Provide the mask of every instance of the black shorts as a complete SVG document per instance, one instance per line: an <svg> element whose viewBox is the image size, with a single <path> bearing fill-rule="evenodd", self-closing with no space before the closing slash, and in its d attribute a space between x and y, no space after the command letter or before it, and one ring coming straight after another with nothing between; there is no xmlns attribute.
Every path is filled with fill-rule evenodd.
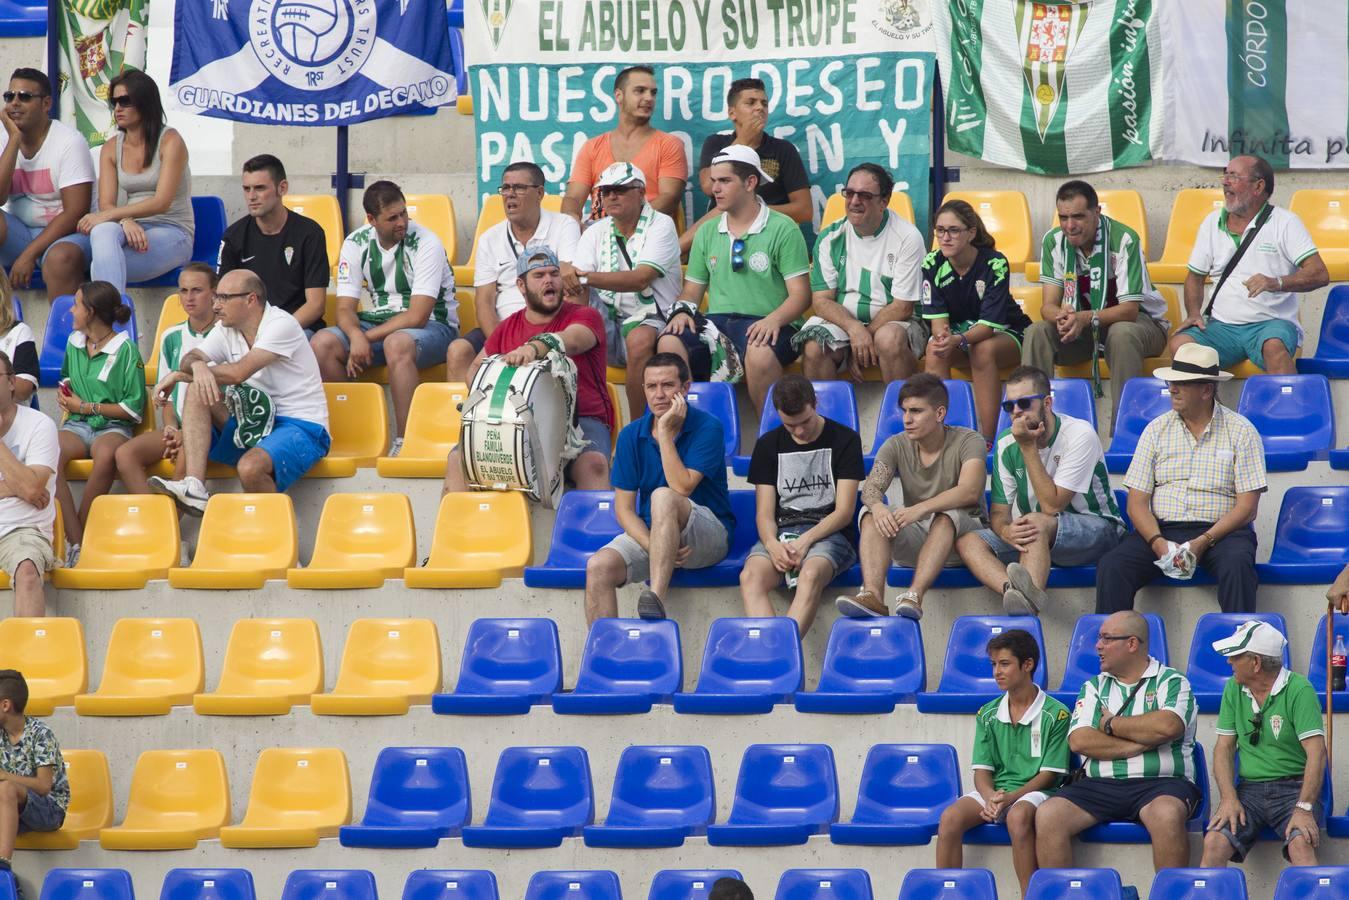
<svg viewBox="0 0 1349 900"><path fill-rule="evenodd" d="M480 328L475 328L472 330L459 336L459 340L464 340L471 344L476 354L481 353L485 345L486 340L486 336Z"/></svg>
<svg viewBox="0 0 1349 900"><path fill-rule="evenodd" d="M1188 811L1187 820L1195 814L1202 799L1202 792L1194 783L1182 777L1164 777L1152 778L1138 777L1125 779L1105 778L1086 778L1060 788L1054 797L1068 800L1101 822L1140 822L1139 815L1142 809L1154 799L1164 796L1174 797L1185 803Z"/></svg>

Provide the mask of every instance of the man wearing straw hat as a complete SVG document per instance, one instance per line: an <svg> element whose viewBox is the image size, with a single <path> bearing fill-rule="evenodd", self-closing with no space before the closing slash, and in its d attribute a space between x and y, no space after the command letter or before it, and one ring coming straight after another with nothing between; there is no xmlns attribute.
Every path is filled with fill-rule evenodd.
<svg viewBox="0 0 1349 900"><path fill-rule="evenodd" d="M1233 377L1220 369L1217 350L1190 342L1179 347L1171 366L1156 370L1155 375L1168 383L1173 408L1152 421L1143 431L1124 481L1128 491L1127 512L1135 530L1100 560L1097 572L1097 613L1108 613L1132 608L1136 591L1164 574L1188 580L1200 566L1217 581L1219 601L1223 612L1253 612L1258 582L1255 567L1256 534L1251 526L1257 512L1259 496L1267 488L1263 449L1259 434L1250 421L1216 402L1217 384Z"/></svg>

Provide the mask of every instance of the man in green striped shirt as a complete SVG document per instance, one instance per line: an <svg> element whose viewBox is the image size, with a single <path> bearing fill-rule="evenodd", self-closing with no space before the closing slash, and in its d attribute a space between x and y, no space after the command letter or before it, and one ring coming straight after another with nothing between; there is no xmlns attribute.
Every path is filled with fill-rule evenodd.
<svg viewBox="0 0 1349 900"><path fill-rule="evenodd" d="M1148 622L1132 609L1111 614L1100 626L1096 647L1103 672L1084 683L1076 702L1069 730L1069 747L1084 758L1084 777L1066 786L1038 808L1036 820L1038 862L1043 869L1072 867L1071 837L1100 822L1129 821L1142 823L1151 837L1155 869L1189 866L1190 854L1186 826L1203 797L1195 782L1194 745L1196 707L1187 678L1148 654Z"/></svg>

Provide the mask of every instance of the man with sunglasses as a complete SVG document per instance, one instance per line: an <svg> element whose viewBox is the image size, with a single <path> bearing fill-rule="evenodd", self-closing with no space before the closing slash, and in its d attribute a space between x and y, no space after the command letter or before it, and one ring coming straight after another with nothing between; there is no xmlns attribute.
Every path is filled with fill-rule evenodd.
<svg viewBox="0 0 1349 900"><path fill-rule="evenodd" d="M1286 668L1282 662L1287 640L1276 628L1266 622L1246 621L1231 636L1212 642L1213 649L1226 658L1234 673L1224 688L1217 719L1213 771L1221 798L1208 824L1201 866L1224 867L1230 861L1243 862L1265 826L1273 829L1283 842L1283 857L1295 866L1315 866L1325 809L1320 795L1328 757L1319 698L1307 678Z"/></svg>
<svg viewBox="0 0 1349 900"><path fill-rule="evenodd" d="M76 292L89 263L78 243L63 242L53 247L61 238L74 234L81 218L90 212L95 175L87 142L72 126L49 117L52 101L49 77L35 68L18 68L12 74L0 118L0 204L0 266L7 270L14 287L27 288L40 265L49 298Z"/></svg>
<svg viewBox="0 0 1349 900"><path fill-rule="evenodd" d="M1009 615L1038 615L1047 600L1045 589L1051 566L1091 566L1120 541L1125 530L1111 487L1100 440L1092 423L1056 412L1048 376L1041 370L1022 365L1008 376L1002 408L1010 417L1010 426L999 435L994 448L990 513L991 527L961 538L956 547L963 561L982 583L1002 596L1004 611Z"/></svg>

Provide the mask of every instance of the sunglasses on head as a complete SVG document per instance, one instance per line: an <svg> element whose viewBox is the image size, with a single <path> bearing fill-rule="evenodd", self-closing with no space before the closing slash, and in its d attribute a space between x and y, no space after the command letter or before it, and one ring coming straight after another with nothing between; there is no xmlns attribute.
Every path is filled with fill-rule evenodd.
<svg viewBox="0 0 1349 900"><path fill-rule="evenodd" d="M19 90L21 91L6 91L0 95L6 103L13 102L16 98L24 103L46 96L45 94L29 92L30 91Z"/></svg>
<svg viewBox="0 0 1349 900"><path fill-rule="evenodd" d="M109 107L115 107L128 108L133 106L133 99L128 95L119 95L109 98Z"/></svg>
<svg viewBox="0 0 1349 900"><path fill-rule="evenodd" d="M743 269L745 264L744 252L745 250L745 240L742 238L738 238L733 241L731 249L732 253L732 271L739 271Z"/></svg>
<svg viewBox="0 0 1349 900"><path fill-rule="evenodd" d="M1029 410L1033 401L1043 399L1048 395L1044 394L1034 394L1019 398L1001 401L1001 408L1006 413L1011 414L1014 408L1023 411Z"/></svg>

